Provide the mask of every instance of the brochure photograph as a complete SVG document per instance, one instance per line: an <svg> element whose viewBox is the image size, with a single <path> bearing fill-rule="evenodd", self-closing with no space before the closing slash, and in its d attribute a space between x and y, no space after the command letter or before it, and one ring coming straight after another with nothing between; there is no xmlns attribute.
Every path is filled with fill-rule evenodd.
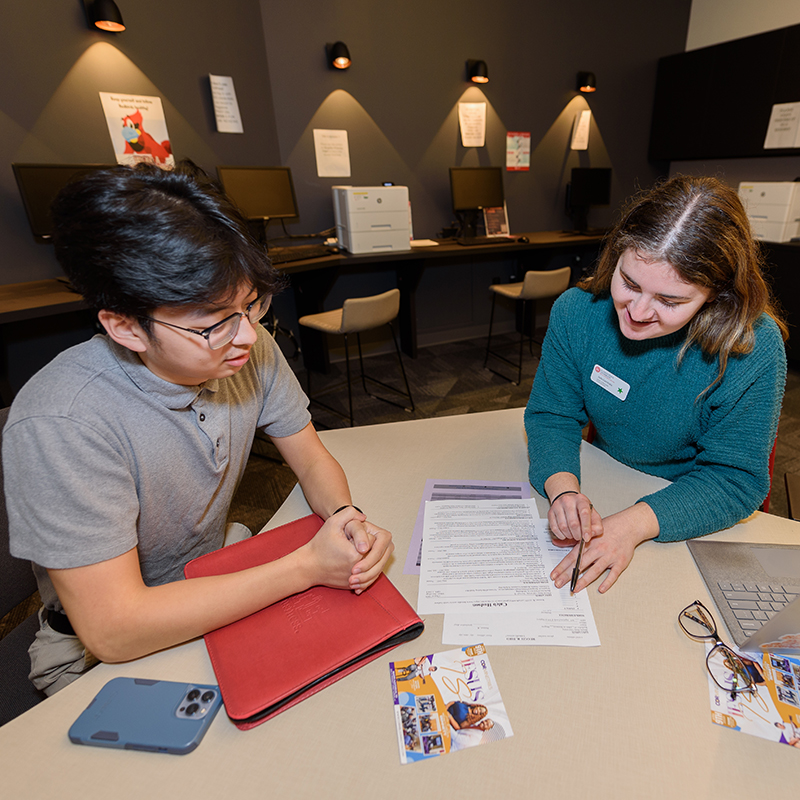
<svg viewBox="0 0 800 800"><path fill-rule="evenodd" d="M484 645L479 644L389 664L401 763L410 763L493 742L512 736L513 732Z"/></svg>

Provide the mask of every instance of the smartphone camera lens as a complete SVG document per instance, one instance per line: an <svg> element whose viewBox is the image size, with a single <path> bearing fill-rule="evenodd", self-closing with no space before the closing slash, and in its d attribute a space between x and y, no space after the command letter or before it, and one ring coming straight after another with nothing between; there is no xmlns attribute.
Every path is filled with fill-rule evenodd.
<svg viewBox="0 0 800 800"><path fill-rule="evenodd" d="M189 704L186 708L186 713L188 716L192 716L197 713L199 709L199 705L193 702Z"/></svg>
<svg viewBox="0 0 800 800"><path fill-rule="evenodd" d="M200 691L197 689L192 689L187 695L187 699L191 701L193 701L197 699L200 695Z"/></svg>
<svg viewBox="0 0 800 800"><path fill-rule="evenodd" d="M202 694L202 699L201 697L202 702L207 703L211 702L215 697L215 692L211 691L212 690L208 690Z"/></svg>

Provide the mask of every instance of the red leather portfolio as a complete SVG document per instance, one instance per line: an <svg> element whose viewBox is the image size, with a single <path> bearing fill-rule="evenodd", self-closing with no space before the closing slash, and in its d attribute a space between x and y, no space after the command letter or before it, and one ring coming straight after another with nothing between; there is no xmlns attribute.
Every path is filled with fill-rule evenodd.
<svg viewBox="0 0 800 800"><path fill-rule="evenodd" d="M359 596L350 591L319 586L289 597L250 616L207 634L205 640L228 715L240 729L250 729L315 693L401 643L415 638L424 630L422 621L385 575L381 576ZM187 578L230 573L280 558L311 540L324 521L317 516L312 515L203 556L188 563L184 569Z"/></svg>

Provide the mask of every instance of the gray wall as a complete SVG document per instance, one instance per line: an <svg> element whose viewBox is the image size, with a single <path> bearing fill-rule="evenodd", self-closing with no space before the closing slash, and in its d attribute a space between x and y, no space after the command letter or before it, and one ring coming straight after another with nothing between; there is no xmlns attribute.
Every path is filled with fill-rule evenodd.
<svg viewBox="0 0 800 800"><path fill-rule="evenodd" d="M314 127L346 128L349 133L353 184L373 184L385 179L409 186L417 237L431 237L452 219L447 168L458 165L504 165L506 130L532 132L532 166L530 172L504 174L510 222L516 231L559 229L569 223L562 211L565 184L572 166L613 166L613 207L640 186L651 184L661 167L647 162L647 147L657 58L683 49L688 24L690 0L655 5L634 0L554 2L550 0L514 0L443 2L408 0L400 5L367 1L286 3L276 0L260 0L282 162L293 168L302 218L296 230L318 230L333 224L329 187L342 180L316 178L312 133ZM576 98L575 79L579 69L596 72L599 90L587 100L595 118L588 153L570 152L568 144L573 118L584 101ZM489 115L487 147L478 149L460 147L456 107L460 100L487 102ZM345 73L326 68L324 44L339 39L347 43L354 61ZM481 89L471 88L464 78L467 58L486 60L491 81ZM590 223L598 227L611 220L612 209L594 211Z"/></svg>
<svg viewBox="0 0 800 800"><path fill-rule="evenodd" d="M559 229L569 224L563 212L564 187L572 166L611 166L614 170L612 208L594 210L589 223L598 227L610 223L614 207L640 186L648 186L667 166L647 162L647 146L657 58L684 48L691 0L652 5L633 0L554 2L550 0L497 0L493 3L414 0L395 5L364 0L285 2L281 0L171 0L167 2L117 0L129 29L115 36L88 30L81 0L9 4L0 31L0 65L6 78L0 88L0 285L61 275L49 246L36 244L30 235L10 165L15 161L63 163L108 161L114 157L98 94L101 90L161 96L174 152L212 170L219 164L288 164L293 170L302 217L289 230L308 234L333 225L329 186L342 180L317 179L312 141L313 127L348 129L354 185L390 180L410 187L416 237L431 237L452 220L447 169L455 165L503 165L506 130L532 132L531 172L504 174L512 231ZM512 278L516 265L501 261L427 270L419 289L418 308L421 344L484 332L488 318L488 282ZM58 337L69 321L61 317L40 325L6 326L4 333L22 375L69 341ZM245 127L244 135L220 134L215 131L207 73L233 76ZM484 99L489 105L487 147L463 149L458 140L457 103ZM343 278L330 294L332 305L357 288L362 293L392 285L393 275L377 273ZM575 114L588 103L593 113L590 150L579 154L568 151L569 136ZM325 44L339 38L350 46L354 66L344 74L326 67ZM465 81L465 61L476 57L488 62L491 81L480 90ZM586 101L573 90L578 70L595 71L600 89ZM289 296L281 299L281 316L291 323L293 309ZM76 321L72 340L87 334Z"/></svg>
<svg viewBox="0 0 800 800"><path fill-rule="evenodd" d="M49 246L36 244L30 234L11 168L11 162L75 163L115 161L98 91L160 95L175 155L189 157L208 170L220 163L245 161L276 163L280 160L259 6L256 0L226 0L224 7L214 0L172 0L163 3L118 1L128 30L115 36L88 29L81 0L50 2L4 4L0 41L0 68L5 78L0 85L0 239L3 255L0 265L0 284L55 277L61 274ZM207 74L233 75L246 130L243 135L216 133Z"/></svg>
<svg viewBox="0 0 800 800"><path fill-rule="evenodd" d="M448 167L505 164L505 131L530 131L532 152L530 172L503 174L512 232L562 229L570 224L563 211L565 186L573 166L613 167L612 206L593 210L589 223L597 228L609 224L615 208L640 186L649 186L668 166L648 163L647 151L657 58L684 49L691 0L659 5L623 0L603 4L582 0L567 4L543 0L435 2L416 0L393 4L356 0L334 3L313 0L292 5L276 0L260 0L281 159L292 168L302 218L289 231L304 233L322 230L334 224L329 187L338 183L368 185L388 180L409 187L416 238L431 238L452 221ZM520 266L510 261L466 261L461 265L434 265L425 270L417 295L418 329L421 344L486 334L490 305L486 288L492 281L513 279ZM348 130L352 175L348 180L317 178L312 129L317 127ZM487 102L487 145L481 149L461 147L456 106L461 101ZM346 296L381 291L394 286L391 273L342 275L329 296L329 307L337 307ZM589 151L578 153L568 149L575 114L587 106L594 112ZM354 64L345 72L329 69L325 61L325 43L343 40L350 49ZM465 64L469 58L486 60L491 81L480 88L466 81ZM599 89L587 99L574 91L577 71L595 71ZM512 308L501 309L500 327L511 329ZM558 254L550 265L574 264L569 254Z"/></svg>
<svg viewBox="0 0 800 800"><path fill-rule="evenodd" d="M336 181L316 178L311 129L317 126L349 130L354 184L390 180L410 186L417 236L431 236L451 219L447 170L450 165L504 164L505 130L531 131L533 146L531 172L505 174L511 224L517 230L561 228L567 221L562 212L564 183L572 165L614 167L613 205L657 176L660 166L647 163L646 155L656 58L683 49L691 0L660 7L629 0L601 4L584 0L562 5L543 0L498 0L489 7L475 0L456 3L409 0L401 5L352 0L335 3L313 0L292 4L277 0L230 0L223 7L211 0L172 0L168 3L118 1L129 29L116 36L88 30L80 0L45 3L16 3L5 8L0 35L0 65L6 78L0 87L0 239L3 249L0 284L59 275L49 247L36 245L29 233L10 166L13 161L102 162L114 158L97 92L110 91L161 95L174 151L212 169L218 164L288 164L294 171L302 217L294 230L308 233L332 224L329 186ZM243 135L219 134L215 129L207 80L208 72L233 76L246 130ZM566 146L576 109L575 73L583 68L596 72L600 89L588 102L594 114L590 151L577 155ZM484 99L490 105L487 147L469 150L460 147L456 112L458 100ZM325 67L324 43L338 39L346 40L355 61L344 74ZM491 82L480 90L465 83L465 60L482 57L489 65ZM597 211L590 222L600 226L611 218L611 210Z"/></svg>

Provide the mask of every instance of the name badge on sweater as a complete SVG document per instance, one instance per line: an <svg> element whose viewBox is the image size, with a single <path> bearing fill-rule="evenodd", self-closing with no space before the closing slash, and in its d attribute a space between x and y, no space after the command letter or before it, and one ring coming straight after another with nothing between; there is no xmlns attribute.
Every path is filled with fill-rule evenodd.
<svg viewBox="0 0 800 800"><path fill-rule="evenodd" d="M591 377L592 381L616 397L623 401L625 400L630 389L630 385L599 365L595 365L592 370Z"/></svg>

